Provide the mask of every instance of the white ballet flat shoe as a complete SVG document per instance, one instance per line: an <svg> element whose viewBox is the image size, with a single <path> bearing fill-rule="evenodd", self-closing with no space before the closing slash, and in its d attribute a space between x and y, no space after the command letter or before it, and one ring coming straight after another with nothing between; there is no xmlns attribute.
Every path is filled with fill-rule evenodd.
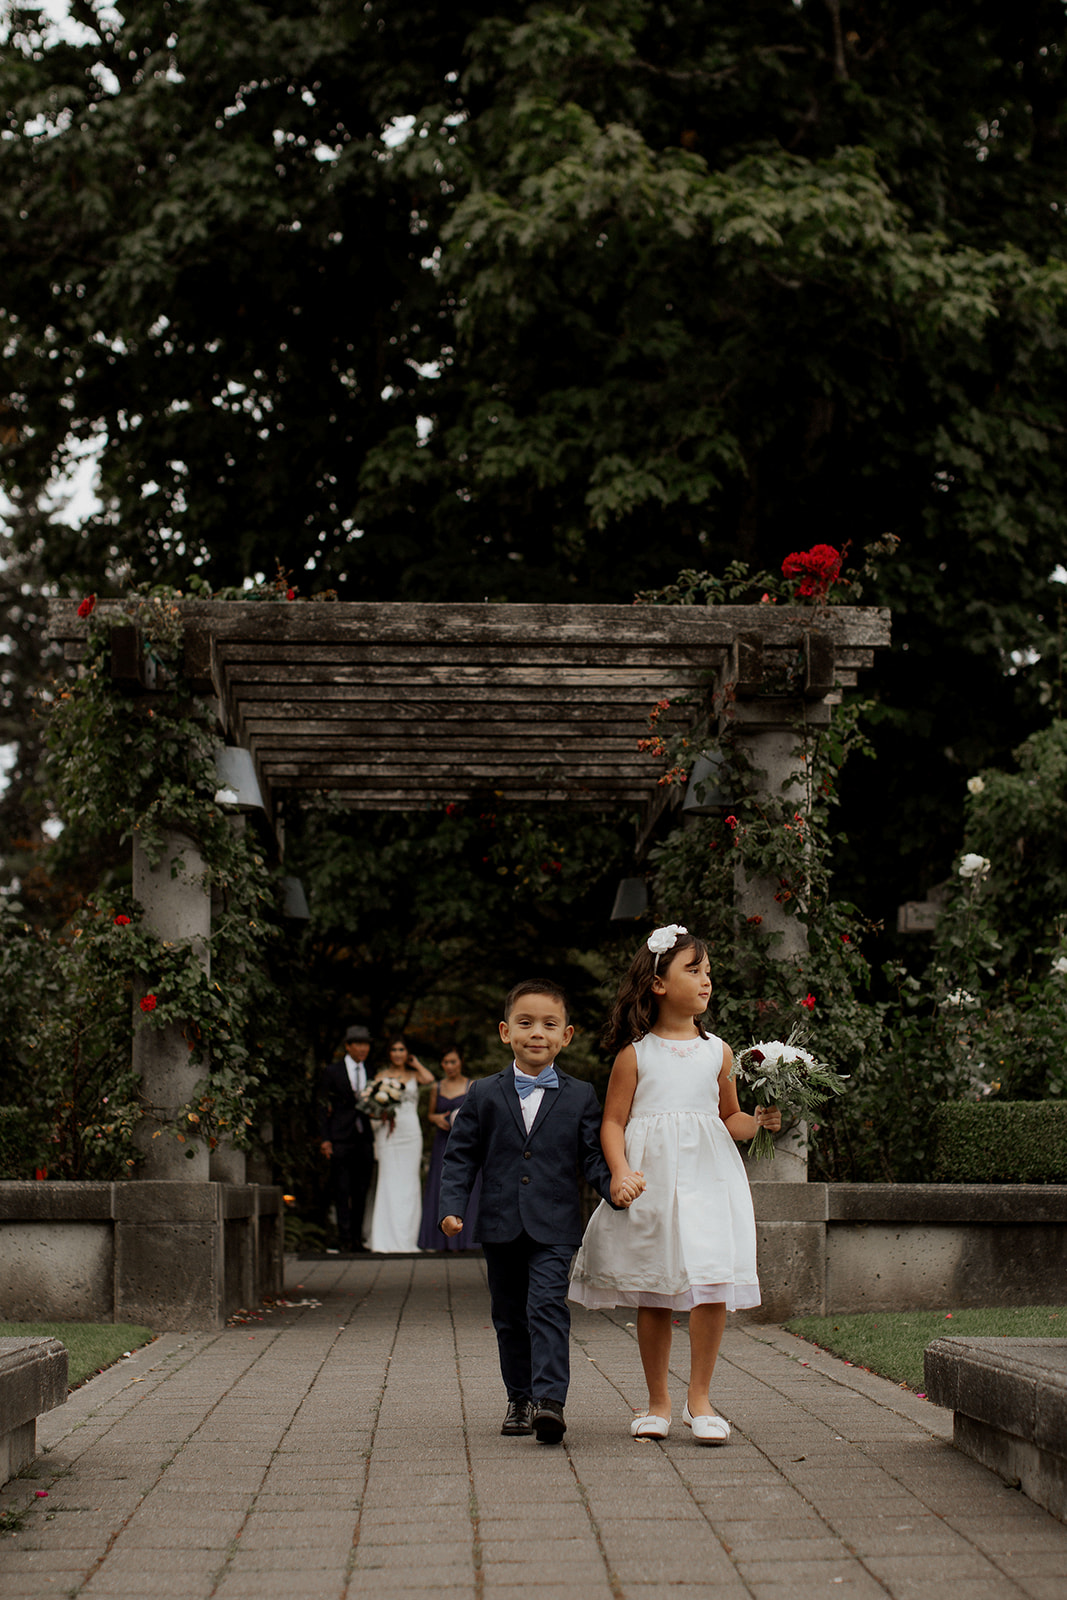
<svg viewBox="0 0 1067 1600"><path fill-rule="evenodd" d="M722 1445L728 1442L730 1437L730 1426L726 1419L716 1415L707 1416L703 1415L694 1417L686 1402L683 1413L683 1421L692 1431L695 1440L701 1444Z"/></svg>
<svg viewBox="0 0 1067 1600"><path fill-rule="evenodd" d="M667 1437L669 1432L671 1419L653 1414L645 1414L635 1418L631 1424L630 1429L631 1435L635 1438L643 1438L659 1440Z"/></svg>

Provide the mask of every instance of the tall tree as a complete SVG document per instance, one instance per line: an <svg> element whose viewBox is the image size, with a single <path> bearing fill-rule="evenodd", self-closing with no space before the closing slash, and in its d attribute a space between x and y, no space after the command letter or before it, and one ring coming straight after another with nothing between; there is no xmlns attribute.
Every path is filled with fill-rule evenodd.
<svg viewBox="0 0 1067 1600"><path fill-rule="evenodd" d="M1049 576L1064 550L1064 39L1059 0L1006 9L998 0L953 0L934 8L842 0L699 0L435 6L314 0L207 7L188 0L130 0L121 17L96 0L72 0L80 41L59 41L34 8L15 7L0 77L4 122L0 167L11 202L0 217L8 388L5 467L11 491L27 513L74 448L99 445L103 510L74 536L53 525L46 553L53 574L203 575L217 585L280 561L347 596L618 600L686 565L717 565L738 552L764 565L805 544L899 533L903 556L870 599L894 605L897 648L874 680L883 704L878 775L853 788L853 876L862 888L863 859L905 859L905 892L944 870L964 778L1040 722L1039 682L1055 651Z"/></svg>

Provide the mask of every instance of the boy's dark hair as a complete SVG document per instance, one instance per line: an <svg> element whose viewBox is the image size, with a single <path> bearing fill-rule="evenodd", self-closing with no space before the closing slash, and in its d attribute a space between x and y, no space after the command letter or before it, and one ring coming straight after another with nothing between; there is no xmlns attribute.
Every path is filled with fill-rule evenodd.
<svg viewBox="0 0 1067 1600"><path fill-rule="evenodd" d="M649 1032L654 1024L658 1010L658 1003L652 992L653 980L657 973L662 977L675 959L684 954L687 964L701 962L708 952L704 941L690 934L680 935L671 950L660 955L657 968L655 957L644 943L638 950L622 983L601 1037L602 1049L613 1056ZM708 1037L703 1020L697 1020L696 1025L700 1037Z"/></svg>
<svg viewBox="0 0 1067 1600"><path fill-rule="evenodd" d="M557 982L547 979L527 979L515 984L509 992L504 1004L503 1016L506 1023L509 1019L512 1012L520 999L528 995L545 995L553 999L562 1007L565 1020L569 1022L569 1006L566 993Z"/></svg>

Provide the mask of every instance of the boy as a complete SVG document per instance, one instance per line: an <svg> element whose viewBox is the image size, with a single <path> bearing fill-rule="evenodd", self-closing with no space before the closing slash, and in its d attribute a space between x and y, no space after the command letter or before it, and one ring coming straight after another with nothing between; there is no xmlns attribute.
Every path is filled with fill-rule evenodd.
<svg viewBox="0 0 1067 1600"><path fill-rule="evenodd" d="M450 1238L460 1232L471 1189L480 1170L484 1184L475 1234L484 1252L502 1375L509 1399L502 1434L535 1435L541 1443L558 1443L566 1430L564 1407L569 1384L569 1309L566 1300L570 1263L582 1237L577 1174L579 1166L592 1186L617 1209L626 1208L640 1191L639 1177L613 1182L599 1143L601 1112L591 1085L556 1070L555 1059L573 1038L564 992L552 981L528 980L517 984L507 996L499 1035L515 1054L512 1065L493 1077L473 1082L451 1131L445 1155L439 1209L441 1230Z"/></svg>

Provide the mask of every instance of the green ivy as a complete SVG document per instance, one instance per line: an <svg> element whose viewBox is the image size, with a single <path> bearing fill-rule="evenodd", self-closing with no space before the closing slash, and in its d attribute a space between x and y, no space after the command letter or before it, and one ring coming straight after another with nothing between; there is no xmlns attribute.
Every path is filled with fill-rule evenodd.
<svg viewBox="0 0 1067 1600"><path fill-rule="evenodd" d="M182 616L174 593L154 588L135 594L124 608L156 680L155 690L131 693L114 684L110 670L112 616L103 622L93 613L79 676L57 690L49 721L50 780L65 829L54 849L61 862L85 861L95 849L138 842L150 866L161 863L166 837L176 832L196 842L213 905L208 971L193 941L161 937L145 924L142 909L118 885L89 895L66 927L54 934L14 922L0 970L35 982L35 1006L20 1006L16 1039L21 1071L28 1076L32 1105L47 1108L33 1144L51 1175L110 1178L130 1173L139 1159L133 1132L144 1113L131 1060L134 1031L178 1026L204 1074L169 1130L180 1142L250 1148L269 1101L286 1001L271 969L271 952L282 936L277 877L254 833L214 800L216 731L209 707L181 676Z"/></svg>

